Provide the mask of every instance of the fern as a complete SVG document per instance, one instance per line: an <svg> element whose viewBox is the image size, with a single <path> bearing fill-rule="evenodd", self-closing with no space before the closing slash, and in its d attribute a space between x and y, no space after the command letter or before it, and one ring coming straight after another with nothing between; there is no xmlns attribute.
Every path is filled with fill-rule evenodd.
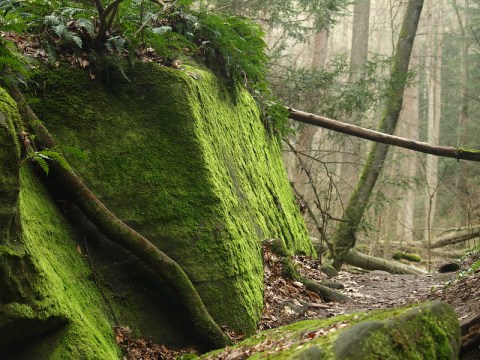
<svg viewBox="0 0 480 360"><path fill-rule="evenodd" d="M50 169L49 166L49 162L53 161L57 163L66 170L70 171L71 167L61 152L62 151L69 154L74 156L82 160L86 160L87 156L83 151L75 147L62 145L63 146L57 146L53 148L36 151L31 152L27 157L27 159L31 159L36 162L47 175L48 175Z"/></svg>
<svg viewBox="0 0 480 360"><path fill-rule="evenodd" d="M35 152L30 155L27 157L33 159L42 169L48 176L49 172L49 166L45 156L37 152ZM47 159L49 159L48 156Z"/></svg>

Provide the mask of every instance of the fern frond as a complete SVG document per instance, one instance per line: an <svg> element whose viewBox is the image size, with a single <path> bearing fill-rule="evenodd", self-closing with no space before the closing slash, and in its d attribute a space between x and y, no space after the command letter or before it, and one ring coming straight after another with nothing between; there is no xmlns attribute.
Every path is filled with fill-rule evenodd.
<svg viewBox="0 0 480 360"><path fill-rule="evenodd" d="M59 146L58 146L55 148L65 153L66 154L71 155L81 160L86 160L88 159L88 155L85 152L78 148L73 146L61 145Z"/></svg>
<svg viewBox="0 0 480 360"><path fill-rule="evenodd" d="M43 157L37 153L34 153L30 156L28 157L32 158L35 162L37 162L44 172L48 175L49 171L49 166L47 162L44 157Z"/></svg>
<svg viewBox="0 0 480 360"><path fill-rule="evenodd" d="M71 170L71 168L67 161L61 153L55 150L51 149L47 149L37 152L37 155L45 159L55 161L60 164L63 168L67 170Z"/></svg>

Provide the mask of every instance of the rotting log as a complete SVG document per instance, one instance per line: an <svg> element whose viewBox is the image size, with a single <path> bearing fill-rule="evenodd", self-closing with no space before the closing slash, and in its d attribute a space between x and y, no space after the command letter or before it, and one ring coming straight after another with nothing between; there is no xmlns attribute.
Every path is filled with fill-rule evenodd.
<svg viewBox="0 0 480 360"><path fill-rule="evenodd" d="M346 255L344 259L347 264L359 267L366 270L381 270L386 271L390 273L397 274L402 274L419 275L426 274L426 271L416 267L403 264L396 261L392 261L380 258L367 255L355 250L356 249L351 249Z"/></svg>
<svg viewBox="0 0 480 360"><path fill-rule="evenodd" d="M480 162L480 149L466 149L449 146L438 146L427 143L392 135L377 131L346 123L336 120L291 108L288 108L290 119L301 122L328 129L334 131L353 136L376 142L400 147L437 156L471 161Z"/></svg>
<svg viewBox="0 0 480 360"><path fill-rule="evenodd" d="M172 290L185 310L201 342L209 349L216 349L231 344L231 340L216 323L209 313L194 286L180 265L159 249L141 234L137 232L122 221L106 207L72 170L68 170L53 161L50 165L49 179L66 192L85 215L107 238L126 249L137 257L153 270ZM31 109L17 87L13 86L9 89L12 97L17 103L19 111L26 125L35 135L35 142L42 148L48 149L55 147L55 141L46 128Z"/></svg>

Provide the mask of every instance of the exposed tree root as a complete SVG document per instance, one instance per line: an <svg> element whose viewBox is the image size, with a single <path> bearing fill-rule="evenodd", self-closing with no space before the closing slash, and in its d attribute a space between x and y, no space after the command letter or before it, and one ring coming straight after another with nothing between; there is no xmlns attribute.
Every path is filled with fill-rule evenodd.
<svg viewBox="0 0 480 360"><path fill-rule="evenodd" d="M278 239L269 239L264 242L265 245L270 246L272 252L280 256L284 274L288 277L302 283L309 290L318 294L324 301L329 302L333 301L343 303L351 301L349 297L326 286L322 285L303 276L298 272L291 258L288 250L282 240Z"/></svg>
<svg viewBox="0 0 480 360"><path fill-rule="evenodd" d="M82 211L86 216L107 238L125 248L144 262L160 277L164 280L173 291L187 312L189 318L201 341L208 349L220 348L232 343L228 337L215 322L208 312L196 290L188 277L179 264L161 251L147 239L127 225L112 213L81 180L74 172L52 162L50 166L49 179L53 180L56 186L65 190L72 200ZM55 146L54 140L47 130L28 105L18 88L11 88L11 94L17 103L22 117L26 124L36 135L35 142L42 148L51 148Z"/></svg>

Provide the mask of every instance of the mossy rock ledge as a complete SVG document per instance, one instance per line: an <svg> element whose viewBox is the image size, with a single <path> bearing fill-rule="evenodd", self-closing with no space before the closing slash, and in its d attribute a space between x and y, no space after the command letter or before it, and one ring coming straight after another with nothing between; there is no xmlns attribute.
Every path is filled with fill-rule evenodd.
<svg viewBox="0 0 480 360"><path fill-rule="evenodd" d="M35 79L40 86L30 93L32 108L60 144L77 147L88 155L87 161L66 155L77 174L117 216L148 239L182 266L198 291L210 313L219 324L248 335L254 332L263 307L263 271L261 243L265 238L280 237L292 252L315 253L307 235L304 222L297 209L283 165L278 140L266 132L254 99L245 90L229 91L219 79L203 68L186 66L188 71L167 68L154 64L138 64L127 73L128 81L120 75L109 83L92 80L87 72L62 66L44 72ZM142 263L122 249L107 240L76 210L68 207L66 211L79 239L79 246L88 256L97 281L109 300L108 311L114 314L119 324L130 326L136 335L172 346L186 346L191 339L190 329L168 288ZM56 203L62 203L62 194L53 190Z"/></svg>
<svg viewBox="0 0 480 360"><path fill-rule="evenodd" d="M0 351L2 359L118 359L121 354L114 340L112 319L109 315L107 305L91 279L92 271L75 247L79 237L63 216L38 178L28 166L20 167L20 147L17 140L20 118L16 105L4 90L0 88L0 298Z"/></svg>
<svg viewBox="0 0 480 360"><path fill-rule="evenodd" d="M309 320L266 331L243 341L235 346L203 355L199 359L236 358L247 358L240 356L244 354L250 359L299 359L304 360L315 359L330 360L423 359L457 359L461 345L460 327L456 314L449 305L439 302L422 304L418 306L343 315L324 320Z"/></svg>

